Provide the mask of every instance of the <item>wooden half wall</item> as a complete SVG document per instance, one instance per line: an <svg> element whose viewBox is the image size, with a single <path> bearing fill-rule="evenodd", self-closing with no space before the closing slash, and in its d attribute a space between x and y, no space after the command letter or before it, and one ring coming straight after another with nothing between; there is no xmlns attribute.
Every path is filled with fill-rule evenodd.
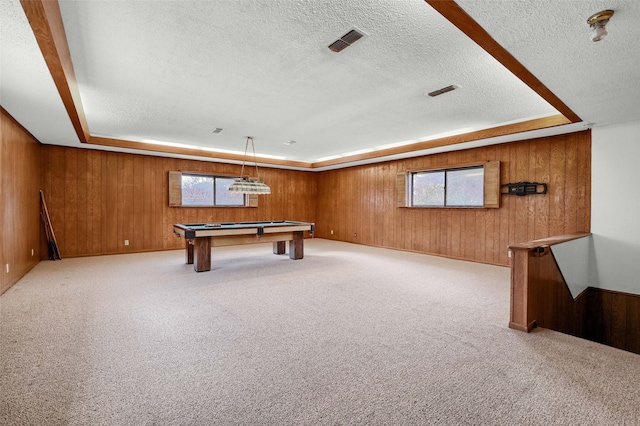
<svg viewBox="0 0 640 426"><path fill-rule="evenodd" d="M184 243L173 234L173 223L229 222L261 220L281 220L316 221L317 175L313 173L260 167L260 177L272 187L272 195L260 196L258 208L234 207L200 208L170 207L168 197L168 171L180 171L230 175L240 175L241 165L227 164L45 145L43 149L44 176L43 187L52 223L63 258L68 257L150 251L184 248Z"/></svg>
<svg viewBox="0 0 640 426"><path fill-rule="evenodd" d="M571 293L555 257L552 246L579 238L586 238L590 234L578 234L563 235L512 245L511 284L511 307L509 327L520 331L529 332L538 327L546 328L640 354L640 295L615 291L594 287L587 287L574 299ZM587 264L577 266L587 268Z"/></svg>
<svg viewBox="0 0 640 426"><path fill-rule="evenodd" d="M508 245L562 234L590 231L591 134L588 130L582 132L412 158L321 172L318 183L319 191L317 237L375 246L412 251L505 266L509 266ZM463 164L480 163L487 161L501 161L501 184L528 181L548 183L548 194L523 196L502 195L499 209L409 208L397 207L396 180L397 174L409 170L445 168Z"/></svg>
<svg viewBox="0 0 640 426"><path fill-rule="evenodd" d="M40 237L41 227L39 189L42 174L41 170L40 143L8 114L4 109L0 109L1 120L0 163L0 295L4 292L39 262L40 256Z"/></svg>

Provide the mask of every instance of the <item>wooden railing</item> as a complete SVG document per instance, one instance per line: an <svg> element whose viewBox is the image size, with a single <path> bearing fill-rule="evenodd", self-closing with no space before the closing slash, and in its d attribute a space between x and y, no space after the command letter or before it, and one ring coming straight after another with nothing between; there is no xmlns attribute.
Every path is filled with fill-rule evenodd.
<svg viewBox="0 0 640 426"><path fill-rule="evenodd" d="M511 253L511 315L509 327L515 329L528 332L537 326L548 328L575 335L584 316L584 303L580 303L584 293L574 300L559 269L556 261L550 250L550 246L580 238L589 237L589 233L576 233L526 242L508 246Z"/></svg>
<svg viewBox="0 0 640 426"><path fill-rule="evenodd" d="M608 290L588 286L586 282L583 291L573 297L551 249L553 245L587 237L589 233L576 233L516 244L509 246L511 254L511 308L509 328L529 332L536 327L543 327L640 354L640 295ZM586 263L583 268L589 268Z"/></svg>

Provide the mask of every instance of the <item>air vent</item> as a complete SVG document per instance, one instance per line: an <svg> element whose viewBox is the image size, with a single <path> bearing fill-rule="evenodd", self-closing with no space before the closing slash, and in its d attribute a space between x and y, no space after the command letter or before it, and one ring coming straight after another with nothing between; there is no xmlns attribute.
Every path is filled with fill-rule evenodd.
<svg viewBox="0 0 640 426"><path fill-rule="evenodd" d="M438 96L451 91L455 90L460 87L456 85L452 85L445 87L438 90L434 91L428 93L428 96L433 97Z"/></svg>
<svg viewBox="0 0 640 426"><path fill-rule="evenodd" d="M337 53L340 52L346 48L350 46L350 45L342 40L336 40L336 41L329 45L329 49Z"/></svg>
<svg viewBox="0 0 640 426"><path fill-rule="evenodd" d="M354 43L366 35L364 33L356 29L352 29L337 40L332 43L328 46L329 49L336 53L340 52Z"/></svg>
<svg viewBox="0 0 640 426"><path fill-rule="evenodd" d="M217 134L221 133L224 130L221 128L216 128L212 130L212 133Z"/></svg>
<svg viewBox="0 0 640 426"><path fill-rule="evenodd" d="M362 34L355 30L351 30L340 39L342 40L350 45L357 41L364 36Z"/></svg>

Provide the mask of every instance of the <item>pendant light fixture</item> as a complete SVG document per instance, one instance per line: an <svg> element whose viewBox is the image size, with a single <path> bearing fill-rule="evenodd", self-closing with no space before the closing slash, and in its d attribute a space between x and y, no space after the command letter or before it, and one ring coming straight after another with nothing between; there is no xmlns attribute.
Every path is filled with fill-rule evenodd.
<svg viewBox="0 0 640 426"><path fill-rule="evenodd" d="M271 188L259 179L257 159L256 156L254 142L252 137L248 135L245 147L245 152L241 171L240 178L235 179L235 182L229 186L229 191L233 193L250 194L271 194ZM244 177L244 168L248 150L249 141L251 142L256 172L256 177L254 178Z"/></svg>

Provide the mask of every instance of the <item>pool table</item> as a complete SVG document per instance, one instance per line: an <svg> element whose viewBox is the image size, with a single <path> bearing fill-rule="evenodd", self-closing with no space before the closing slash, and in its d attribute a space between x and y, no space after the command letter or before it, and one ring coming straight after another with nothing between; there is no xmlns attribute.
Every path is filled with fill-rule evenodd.
<svg viewBox="0 0 640 426"><path fill-rule="evenodd" d="M192 224L174 224L174 234L185 239L186 264L194 264L195 272L211 271L211 247L268 242L273 242L273 254L285 254L285 242L289 240L289 259L302 259L304 255L304 231L308 231L313 237L314 223L291 221L278 221Z"/></svg>

